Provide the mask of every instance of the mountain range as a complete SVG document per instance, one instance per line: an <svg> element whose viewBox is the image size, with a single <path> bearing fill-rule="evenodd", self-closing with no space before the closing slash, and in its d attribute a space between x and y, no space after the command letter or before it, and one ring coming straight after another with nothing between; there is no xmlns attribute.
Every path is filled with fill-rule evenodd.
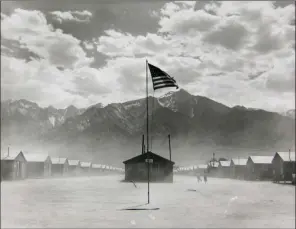
<svg viewBox="0 0 296 229"><path fill-rule="evenodd" d="M168 155L167 137L169 133L172 137L172 146L176 160L182 161L208 157L210 153L219 151L222 156L243 154L253 152L287 150L295 145L295 110L291 110L281 114L258 109L252 109L241 106L229 107L205 97L192 95L185 90L181 89L175 92L170 92L160 98L148 97L149 114L152 150L164 156ZM29 151L46 151L51 154L77 157L82 159L90 158L112 164L115 160L117 164L126 159L141 152L141 136L146 132L146 98L120 103L115 103L104 106L99 103L84 109L79 109L73 106L62 109L57 109L51 106L43 108L32 102L23 99L14 101L10 100L1 102L1 149L9 145L14 145Z"/></svg>

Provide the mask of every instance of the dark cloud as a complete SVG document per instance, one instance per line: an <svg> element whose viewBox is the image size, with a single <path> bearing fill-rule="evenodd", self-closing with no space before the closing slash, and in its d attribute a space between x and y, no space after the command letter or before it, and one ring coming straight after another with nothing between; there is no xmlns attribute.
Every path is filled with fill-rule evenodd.
<svg viewBox="0 0 296 229"><path fill-rule="evenodd" d="M267 25L263 25L262 27L258 29L257 41L255 45L253 47L255 50L261 53L268 53L271 51L280 49L282 45L284 45L282 41L281 40L281 35L273 35L273 31L272 27Z"/></svg>
<svg viewBox="0 0 296 229"><path fill-rule="evenodd" d="M205 35L204 40L204 41L209 43L212 44L218 44L228 49L237 50L243 47L245 39L248 35L248 33L244 26L238 23L234 22L233 22L220 27L215 30L210 31L209 33Z"/></svg>
<svg viewBox="0 0 296 229"><path fill-rule="evenodd" d="M19 41L8 40L3 38L1 38L1 55L4 55L17 58L19 59L23 59L27 62L33 59L41 59L41 57L35 53L31 51L27 48L23 46L19 43Z"/></svg>
<svg viewBox="0 0 296 229"><path fill-rule="evenodd" d="M266 87L271 90L278 92L294 92L295 94L295 77L290 78L292 79L286 80L282 80L284 79L278 80L272 78L268 78L268 80L266 82Z"/></svg>
<svg viewBox="0 0 296 229"><path fill-rule="evenodd" d="M289 1L283 0L279 0L277 1L273 1L274 6L277 7L284 7L290 5L294 5L295 3L295 1Z"/></svg>
<svg viewBox="0 0 296 229"><path fill-rule="evenodd" d="M222 5L221 4L221 2L215 1L196 1L194 7L194 11L201 10L201 9L205 9L205 7L207 4L214 3L218 6ZM207 9L206 12L212 15L216 15L216 12L210 9Z"/></svg>
<svg viewBox="0 0 296 229"><path fill-rule="evenodd" d="M253 80L259 77L268 71L261 71L253 74L251 74L247 77L251 80Z"/></svg>
<svg viewBox="0 0 296 229"><path fill-rule="evenodd" d="M222 72L216 72L218 73L212 73L208 75L210 76L220 76L226 74Z"/></svg>
<svg viewBox="0 0 296 229"><path fill-rule="evenodd" d="M92 78L88 77L82 78L80 77L76 77L74 80L75 83L77 88L78 92L88 95L92 94L97 95L109 93L111 92L111 90L101 85Z"/></svg>
<svg viewBox="0 0 296 229"><path fill-rule="evenodd" d="M142 92L145 87L145 83L144 78L140 76L138 71L136 71L132 68L124 68L124 67L120 70L121 76L118 80L118 81L121 85L125 92L126 91L133 93L138 93Z"/></svg>
<svg viewBox="0 0 296 229"><path fill-rule="evenodd" d="M91 50L87 50L85 49L86 54L87 52L87 57L93 57L94 59L94 60L90 65L90 67L95 68L100 68L104 66L105 66L106 62L107 62L108 56L102 53L95 51Z"/></svg>

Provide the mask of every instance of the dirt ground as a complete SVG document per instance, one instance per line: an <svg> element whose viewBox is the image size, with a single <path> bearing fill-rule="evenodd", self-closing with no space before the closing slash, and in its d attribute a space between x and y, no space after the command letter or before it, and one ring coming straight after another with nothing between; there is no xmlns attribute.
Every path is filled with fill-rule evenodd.
<svg viewBox="0 0 296 229"><path fill-rule="evenodd" d="M295 186L265 182L254 182L209 178L208 183L197 183L196 177L180 176L175 176L173 184L150 184L151 204L147 205L147 183L136 184L136 188L132 183L121 183L122 175L111 175L109 176L68 178L26 180L1 183L1 224L3 228L14 227L46 227L75 228L81 227L88 228L92 227L149 228L158 227L193 228L209 227L218 228L295 228ZM126 208L135 208L139 210L122 210ZM159 208L158 210L146 210L144 209Z"/></svg>

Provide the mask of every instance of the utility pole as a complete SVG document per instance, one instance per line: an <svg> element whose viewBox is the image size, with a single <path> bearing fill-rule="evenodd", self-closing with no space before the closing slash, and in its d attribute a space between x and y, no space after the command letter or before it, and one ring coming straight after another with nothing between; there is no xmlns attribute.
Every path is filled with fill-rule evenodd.
<svg viewBox="0 0 296 229"><path fill-rule="evenodd" d="M169 143L169 156L171 162L171 147L170 134L168 135Z"/></svg>
<svg viewBox="0 0 296 229"><path fill-rule="evenodd" d="M147 117L146 125L147 137L146 135L147 141L147 174L147 182L148 188L147 186L148 192L147 190L148 198L148 205L150 202L150 168L149 147L149 112L148 105L149 101L148 94L148 68L147 70L148 65L148 61L146 59L146 99Z"/></svg>
<svg viewBox="0 0 296 229"><path fill-rule="evenodd" d="M142 135L142 153L143 155L145 151L144 142L144 135Z"/></svg>

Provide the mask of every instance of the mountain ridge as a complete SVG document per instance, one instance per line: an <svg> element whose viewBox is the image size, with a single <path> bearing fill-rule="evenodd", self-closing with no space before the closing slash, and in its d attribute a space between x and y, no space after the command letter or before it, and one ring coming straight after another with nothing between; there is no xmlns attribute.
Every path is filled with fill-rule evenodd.
<svg viewBox="0 0 296 229"><path fill-rule="evenodd" d="M1 131L4 138L4 144L18 141L20 145L29 142L33 142L40 145L40 149L47 147L53 147L55 152L61 150L66 154L75 155L83 152L95 158L103 157L107 160L116 158L122 160L140 151L141 135L146 133L146 99L143 98L122 103L114 103L103 106L99 103L83 109L79 109L73 106L69 106L64 109L56 109L51 106L42 109L35 103L22 101L1 102ZM183 152L183 157L193 157L196 153L200 156L201 152L195 152L203 147L214 148L218 146L228 147L263 148L277 149L287 148L294 144L295 128L295 119L273 112L239 106L229 107L206 97L192 95L183 89L157 98L151 96L148 98L150 110L149 116L151 137L154 148L160 152L168 150L166 136L171 133L173 147Z"/></svg>
<svg viewBox="0 0 296 229"><path fill-rule="evenodd" d="M167 93L163 95L158 97L153 97L158 100L162 100L162 99L170 96L174 96L179 93L184 93L191 96L196 97L202 98L210 100L227 107L232 108L238 108L248 110L263 110L267 112L277 113L288 117L295 118L295 109L290 109L284 112L279 112L266 110L257 108L247 107L240 105L228 106L220 102L218 102L205 96L197 95L193 95L184 89L181 88L180 90L174 91L167 92ZM34 104L38 106L38 107L42 109L57 110L61 111L62 110L64 111L70 108L72 108L76 109L80 111L84 111L92 107L103 108L109 105L114 104L120 104L118 103L114 102L104 105L100 102L86 107L80 108L75 107L74 105L70 105L64 108L57 108L52 105L41 107L38 103L34 102L24 99L9 99L5 100L1 100L1 106L4 104L16 102L24 102ZM133 102L144 101L146 104L146 98L142 97L144 98L135 99L123 102L121 104L128 104ZM150 99L153 96L149 96Z"/></svg>

